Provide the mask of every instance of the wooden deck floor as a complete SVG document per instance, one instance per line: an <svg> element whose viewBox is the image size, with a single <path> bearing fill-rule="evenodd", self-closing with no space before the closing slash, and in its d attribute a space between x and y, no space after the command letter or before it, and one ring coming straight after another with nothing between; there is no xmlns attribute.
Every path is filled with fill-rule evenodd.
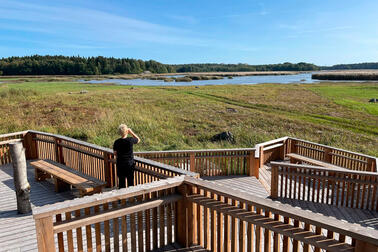
<svg viewBox="0 0 378 252"><path fill-rule="evenodd" d="M16 200L13 183L13 177L12 168L9 164L5 166L0 166L0 251L36 251L37 247L34 222L32 215L21 215L17 214ZM278 199L281 203L293 205L302 209L324 215L329 216L352 223L356 223L376 229L378 229L378 212L339 207L329 206L317 203L294 200L282 199ZM59 202L73 198L75 196L70 192L55 194L53 184L47 181L37 183L34 179L34 170L29 167L28 172L29 182L31 185L31 202L33 207ZM268 198L269 194L266 188L255 177L241 176L219 176L215 177L203 177L203 179L222 185L225 189L230 188L235 189L255 195L264 198ZM173 245L170 245L159 251L206 251L202 248L196 247L190 248L185 250ZM265 176L268 180L269 171L262 171L267 172Z"/></svg>
<svg viewBox="0 0 378 252"><path fill-rule="evenodd" d="M17 214L17 208L16 197L14 189L13 170L11 165L0 166L0 246L0 251L37 251L37 246L34 220L31 214ZM36 182L34 178L34 170L30 167L28 167L28 179L31 186L31 200L32 208L49 204L51 204L74 198L74 196L70 192L60 193L59 194L55 193L53 184L47 181L40 182Z"/></svg>

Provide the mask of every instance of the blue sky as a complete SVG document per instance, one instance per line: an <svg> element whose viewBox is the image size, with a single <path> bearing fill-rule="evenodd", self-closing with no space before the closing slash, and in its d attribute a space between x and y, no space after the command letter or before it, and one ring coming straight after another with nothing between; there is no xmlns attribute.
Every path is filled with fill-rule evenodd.
<svg viewBox="0 0 378 252"><path fill-rule="evenodd" d="M0 57L31 55L35 54L127 57L147 60L152 59L165 63L200 63L204 62L225 63L239 63L260 64L304 61L322 65L330 65L340 63L348 63L378 61L378 1L318 0L254 1L172 0L128 1L115 0L35 1L0 0Z"/></svg>

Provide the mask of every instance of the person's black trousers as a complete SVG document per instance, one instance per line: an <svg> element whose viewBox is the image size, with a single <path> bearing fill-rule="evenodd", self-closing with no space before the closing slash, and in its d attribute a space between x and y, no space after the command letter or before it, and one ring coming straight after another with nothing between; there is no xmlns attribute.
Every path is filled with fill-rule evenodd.
<svg viewBox="0 0 378 252"><path fill-rule="evenodd" d="M117 174L119 178L119 188L126 188L125 180L127 179L127 187L134 186L134 176L135 164L134 160L117 160Z"/></svg>
<svg viewBox="0 0 378 252"><path fill-rule="evenodd" d="M119 176L119 188L126 188L126 183L125 183L127 179L127 185L128 187L133 186L134 186L134 172L131 173L126 176L122 175Z"/></svg>

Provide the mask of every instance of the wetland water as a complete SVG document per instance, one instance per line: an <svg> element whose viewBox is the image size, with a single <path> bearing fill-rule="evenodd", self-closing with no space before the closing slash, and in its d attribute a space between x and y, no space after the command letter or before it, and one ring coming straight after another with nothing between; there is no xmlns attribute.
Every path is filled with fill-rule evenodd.
<svg viewBox="0 0 378 252"><path fill-rule="evenodd" d="M253 76L246 76L234 77L230 79L227 77L217 80L194 80L191 82L164 82L164 80L135 79L115 79L93 80L80 80L80 82L96 84L94 83L111 83L123 85L148 86L194 86L213 85L236 84L251 84L274 83L286 84L293 83L314 83L320 81L311 79L311 73L302 73L304 74L286 75L275 75ZM174 77L181 77L185 75L174 75Z"/></svg>

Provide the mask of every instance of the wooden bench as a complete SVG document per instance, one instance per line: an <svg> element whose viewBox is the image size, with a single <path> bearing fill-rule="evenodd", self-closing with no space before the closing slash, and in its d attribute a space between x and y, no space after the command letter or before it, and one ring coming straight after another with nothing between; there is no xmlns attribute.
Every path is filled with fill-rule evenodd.
<svg viewBox="0 0 378 252"><path fill-rule="evenodd" d="M50 160L38 160L30 163L35 169L35 178L38 182L52 177L54 179L55 189L56 192L60 192L70 190L71 185L79 190L81 197L85 195L89 195L102 192L102 188L104 187L106 183L97 179L90 177L68 167Z"/></svg>
<svg viewBox="0 0 378 252"><path fill-rule="evenodd" d="M296 163L296 161L299 161L314 165L323 167L331 169L335 169L339 170L341 169L345 170L349 170L348 169L338 166L322 161L310 158L297 154L293 153L286 154L286 156L290 158L290 162L292 163Z"/></svg>

